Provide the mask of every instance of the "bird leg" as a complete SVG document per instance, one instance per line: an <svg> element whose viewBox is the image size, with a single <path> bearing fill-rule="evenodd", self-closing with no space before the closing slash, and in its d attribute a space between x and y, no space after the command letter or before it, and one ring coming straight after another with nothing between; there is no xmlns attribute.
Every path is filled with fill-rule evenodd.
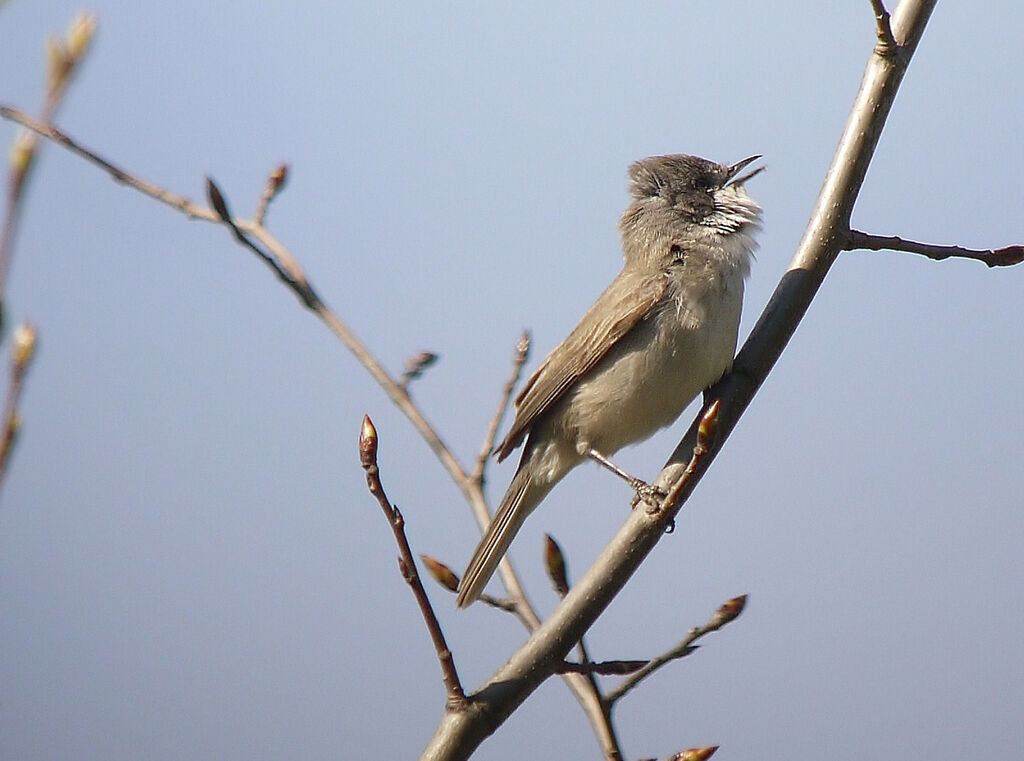
<svg viewBox="0 0 1024 761"><path fill-rule="evenodd" d="M667 494L664 490L633 476L615 464L611 460L595 449L591 448L587 453L590 458L627 482L636 492L638 499L634 501L633 506L642 500L655 509L660 508L661 501Z"/></svg>

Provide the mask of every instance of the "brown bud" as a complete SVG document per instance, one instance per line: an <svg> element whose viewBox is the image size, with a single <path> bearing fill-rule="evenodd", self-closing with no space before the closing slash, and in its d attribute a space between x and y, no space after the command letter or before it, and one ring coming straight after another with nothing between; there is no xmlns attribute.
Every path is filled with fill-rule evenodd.
<svg viewBox="0 0 1024 761"><path fill-rule="evenodd" d="M547 572L557 593L563 597L568 593L569 589L565 559L561 548L551 536L545 534L544 561Z"/></svg>
<svg viewBox="0 0 1024 761"><path fill-rule="evenodd" d="M377 458L378 440L377 432L371 420L368 415L364 415L359 438L359 450L362 467L367 468L376 465Z"/></svg>
<svg viewBox="0 0 1024 761"><path fill-rule="evenodd" d="M421 554L420 557L431 576L442 586L452 592L458 592L459 579L451 569L451 568L428 555Z"/></svg>
<svg viewBox="0 0 1024 761"><path fill-rule="evenodd" d="M715 613L705 628L709 630L715 630L736 619L742 612L745 606L748 596L744 594L730 599L723 603Z"/></svg>
<svg viewBox="0 0 1024 761"><path fill-rule="evenodd" d="M272 171L268 178L268 188L271 194L275 194L282 189L287 179L289 168L287 164L282 163Z"/></svg>
<svg viewBox="0 0 1024 761"><path fill-rule="evenodd" d="M231 221L231 216L223 195L211 177L206 177L206 185L207 195L212 207L222 221L226 222Z"/></svg>

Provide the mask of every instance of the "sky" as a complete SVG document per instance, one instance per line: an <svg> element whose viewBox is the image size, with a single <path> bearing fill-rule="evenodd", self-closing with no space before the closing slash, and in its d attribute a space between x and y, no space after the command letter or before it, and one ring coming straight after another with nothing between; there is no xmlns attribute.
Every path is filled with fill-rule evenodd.
<svg viewBox="0 0 1024 761"><path fill-rule="evenodd" d="M225 229L189 219L114 182L77 158L48 145L32 179L5 300L7 326L31 319L41 336L22 404L23 429L0 498L0 756L12 759L260 759L416 758L443 714L444 694L436 659L411 595L398 575L392 534L366 489L355 446L364 413L377 423L384 487L405 513L411 545L461 571L480 536L462 498L421 439L345 349ZM250 215L270 169L289 163L289 184L271 207L267 225L297 257L322 297L394 374L419 350L441 358L412 388L415 400L464 464L472 464L524 327L535 339L528 370L565 336L622 264L615 222L626 204L626 166L642 156L683 151L730 163L759 152L767 168L748 188L765 209L765 231L747 288L741 341L767 301L801 237L875 39L870 3L485 3L147 3L95 0L98 37L57 119L63 129L116 163L166 188L201 201L204 175L214 176L236 213ZM716 759L1015 758L1024 746L1024 603L1022 268L1007 269L886 252L842 254L776 367L678 521L587 638L594 659L649 658L671 647L731 596L750 595L744 615L620 702L615 718L627 757L664 757L687 746L721 745ZM1023 242L1024 8L1006 2L938 4L897 99L852 218L858 229L938 243L988 248ZM536 608L547 614L557 602L540 564L543 533L558 539L577 578L627 516L630 490L593 465L571 473L526 524L511 552ZM599 758L593 733L561 681L549 680L478 750L477 759ZM54 0L0 5L0 101L35 112L41 100L45 36L63 31L80 6ZM467 688L479 686L526 637L512 617L480 605L456 612L452 594L428 587ZM616 458L630 472L653 478L693 416L693 408L673 427ZM498 500L515 467L513 458L488 470L490 500ZM0 141L9 146L16 129L1 123Z"/></svg>

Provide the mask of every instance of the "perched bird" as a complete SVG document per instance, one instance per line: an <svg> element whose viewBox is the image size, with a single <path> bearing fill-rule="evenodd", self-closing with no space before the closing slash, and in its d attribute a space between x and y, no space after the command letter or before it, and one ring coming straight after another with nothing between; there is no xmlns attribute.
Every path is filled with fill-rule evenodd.
<svg viewBox="0 0 1024 761"><path fill-rule="evenodd" d="M589 457L629 481L646 498L652 489L615 466L608 457L627 444L640 441L673 422L697 395L720 379L731 367L735 352L744 286L760 224L761 207L747 195L744 183L761 170L738 174L760 155L726 166L690 155L671 155L646 158L629 167L631 202L618 223L623 242L624 267L566 339L549 354L515 399L516 415L510 431L496 449L499 462L526 440L519 467L461 581L456 605L466 607L478 598L527 516L571 469Z"/></svg>

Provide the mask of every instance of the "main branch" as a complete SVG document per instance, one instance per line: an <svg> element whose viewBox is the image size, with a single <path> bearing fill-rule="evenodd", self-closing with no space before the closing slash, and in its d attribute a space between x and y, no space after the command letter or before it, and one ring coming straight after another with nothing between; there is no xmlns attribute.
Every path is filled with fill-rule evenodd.
<svg viewBox="0 0 1024 761"><path fill-rule="evenodd" d="M846 240L851 213L900 83L936 0L903 0L893 19L894 36L900 49L898 55L871 53L861 86L811 218L791 265L736 359L733 370L705 401L721 400L716 441L687 479L684 488L675 490L677 499L658 515L636 509L596 561L546 621L470 701L468 710L446 713L421 758L432 761L466 759L553 672L644 560L700 479L784 349ZM699 418L686 434L655 483L669 492L685 471L697 445Z"/></svg>

